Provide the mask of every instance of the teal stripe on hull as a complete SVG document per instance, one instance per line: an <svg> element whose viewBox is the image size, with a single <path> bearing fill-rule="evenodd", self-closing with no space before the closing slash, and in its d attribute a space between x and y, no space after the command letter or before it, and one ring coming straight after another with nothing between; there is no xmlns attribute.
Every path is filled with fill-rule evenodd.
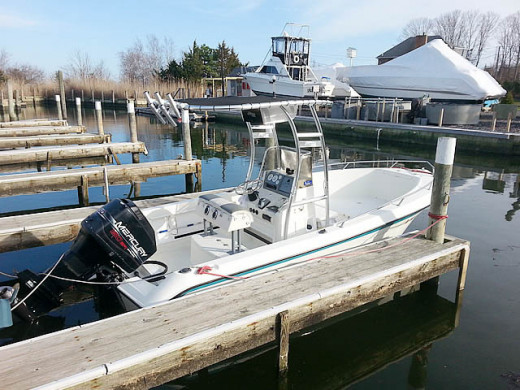
<svg viewBox="0 0 520 390"><path fill-rule="evenodd" d="M277 266L284 263L328 249L377 232L414 217L422 210L419 211L371 230L349 238L339 242L332 244L307 252L294 256L280 260L255 268L237 273L229 276L239 277L244 276L273 267ZM229 280L228 278L222 278L211 282L199 285L200 286L193 287L179 294L172 299L178 298L205 288L211 287Z"/></svg>

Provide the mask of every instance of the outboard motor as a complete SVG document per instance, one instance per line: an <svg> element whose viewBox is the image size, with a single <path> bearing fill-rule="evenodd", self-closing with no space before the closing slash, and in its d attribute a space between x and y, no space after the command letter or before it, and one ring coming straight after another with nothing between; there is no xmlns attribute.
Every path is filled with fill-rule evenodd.
<svg viewBox="0 0 520 390"><path fill-rule="evenodd" d="M123 280L125 274L130 274L134 272L157 251L154 230L148 221L136 205L128 199L115 199L99 209L82 221L80 231L69 250L65 253L56 268L52 271L52 275L66 279L79 280L89 280L96 276L104 280ZM38 287L44 276L25 270L18 274L21 287L13 307L28 294L32 294L15 310L16 314L26 320L32 321L60 305L62 292L74 283L69 280L48 278Z"/></svg>

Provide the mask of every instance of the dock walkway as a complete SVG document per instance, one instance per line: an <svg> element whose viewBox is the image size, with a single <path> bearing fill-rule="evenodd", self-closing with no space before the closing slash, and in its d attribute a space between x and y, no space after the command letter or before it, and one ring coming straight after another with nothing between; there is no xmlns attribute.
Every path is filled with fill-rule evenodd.
<svg viewBox="0 0 520 390"><path fill-rule="evenodd" d="M78 158L97 156L105 156L110 154L127 153L147 153L144 142L121 142L119 143L91 144L78 146L47 147L26 149L6 150L0 151L0 165L5 164L12 164L32 162L43 162L55 160Z"/></svg>
<svg viewBox="0 0 520 390"><path fill-rule="evenodd" d="M0 176L0 197L72 189L82 185L87 180L89 186L103 186L105 182L105 169L106 171L106 178L109 185L127 184L135 182L144 182L148 178L163 176L193 173L199 174L200 170L200 160L166 160L134 164L112 165L84 168L16 174Z"/></svg>
<svg viewBox="0 0 520 390"><path fill-rule="evenodd" d="M390 241L376 244L379 250L367 253L366 248L355 256L346 256L312 261L257 277L239 281L153 307L143 309L0 348L0 360L9 363L0 365L0 377L5 388L115 388L151 388L276 340L282 327L292 333L453 270L459 269L459 288L463 288L469 252L469 242L450 237L442 244L418 238L407 241L398 238ZM284 324L279 327L281 317Z"/></svg>
<svg viewBox="0 0 520 390"><path fill-rule="evenodd" d="M0 137L30 137L48 135L71 134L79 134L87 132L85 126L42 126L38 126L18 127L4 128L0 128ZM0 143L2 140L0 138Z"/></svg>
<svg viewBox="0 0 520 390"><path fill-rule="evenodd" d="M110 135L101 135L95 134L84 133L80 134L63 134L53 135L31 136L0 137L0 149L28 148L38 146L78 145L102 143L110 143Z"/></svg>

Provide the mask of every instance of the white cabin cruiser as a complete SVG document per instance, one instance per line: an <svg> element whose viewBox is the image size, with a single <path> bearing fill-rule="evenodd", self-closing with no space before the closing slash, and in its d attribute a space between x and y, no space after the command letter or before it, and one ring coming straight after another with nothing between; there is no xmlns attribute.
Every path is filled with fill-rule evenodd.
<svg viewBox="0 0 520 390"><path fill-rule="evenodd" d="M429 206L433 177L426 169L406 169L394 164L384 167L358 167L351 163L329 164L322 129L315 108L331 102L315 100L284 100L267 97L235 98L197 99L183 103L193 110L240 110L248 128L251 140L251 157L248 172L244 182L232 190L201 192L198 197L169 204L140 210L129 200L113 200L83 221L81 231L71 248L62 258L61 263L49 272L63 277L88 280L94 277L117 284L116 291L127 309L150 306L206 289L283 267L338 253L350 248L402 234L418 213ZM298 106L306 105L313 114L315 129L299 130L293 120ZM279 146L276 125L283 122L289 124L294 141L294 147ZM33 318L40 310L37 293L19 307L20 314ZM263 138L267 144L259 169L255 164L255 150ZM19 273L23 286L39 285L38 275ZM19 297L27 296L29 292L25 286ZM312 161L319 155L322 161Z"/></svg>
<svg viewBox="0 0 520 390"><path fill-rule="evenodd" d="M318 79L310 67L310 48L311 38L291 35L284 29L281 36L272 37L271 57L254 72L248 72L243 75L244 80L256 95L263 95L283 97L289 97L328 98L333 96L335 85L325 78ZM300 33L306 30L308 36L308 26L304 25L300 27Z"/></svg>

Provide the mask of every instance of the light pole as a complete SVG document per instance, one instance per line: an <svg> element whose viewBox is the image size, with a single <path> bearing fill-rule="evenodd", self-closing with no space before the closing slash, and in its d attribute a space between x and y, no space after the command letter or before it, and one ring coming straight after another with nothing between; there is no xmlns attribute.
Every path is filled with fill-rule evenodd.
<svg viewBox="0 0 520 390"><path fill-rule="evenodd" d="M354 66L353 65L353 57L354 59L357 55L357 49L350 47L348 48L347 49L347 58L351 59L350 60L350 67Z"/></svg>

